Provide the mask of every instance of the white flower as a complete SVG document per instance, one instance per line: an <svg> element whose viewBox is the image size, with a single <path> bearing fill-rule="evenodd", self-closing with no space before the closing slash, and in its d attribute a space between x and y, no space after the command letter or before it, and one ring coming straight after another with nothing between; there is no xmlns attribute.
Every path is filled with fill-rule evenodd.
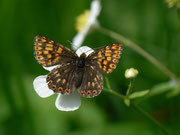
<svg viewBox="0 0 180 135"><path fill-rule="evenodd" d="M58 96L56 100L55 105L57 108L58 109L62 111L73 111L79 108L81 104L81 99L79 94L77 90L74 91L74 92L68 95L64 95L58 94ZM49 89L46 81L47 75L43 75L36 77L34 80L33 85L36 92L40 97L45 98L50 96L54 94L56 94L50 89ZM84 46L80 48L76 51L76 53L79 57L82 53L84 53L88 56L89 54L93 52L94 51L90 48L86 46ZM58 66L53 66L51 67L44 67L46 70L50 71L56 67Z"/></svg>
<svg viewBox="0 0 180 135"><path fill-rule="evenodd" d="M128 80L129 79L135 78L138 74L138 70L134 69L135 68L130 68L131 69L127 69L125 72L125 76Z"/></svg>
<svg viewBox="0 0 180 135"><path fill-rule="evenodd" d="M93 0L91 4L90 12L89 10L87 10L84 12L85 13L77 17L77 19L76 28L78 32L76 36L73 39L72 44L72 48L75 50L77 50L81 45L84 40L84 39L88 33L89 29L90 31L91 26L96 25L97 23L97 18L101 10L100 0Z"/></svg>

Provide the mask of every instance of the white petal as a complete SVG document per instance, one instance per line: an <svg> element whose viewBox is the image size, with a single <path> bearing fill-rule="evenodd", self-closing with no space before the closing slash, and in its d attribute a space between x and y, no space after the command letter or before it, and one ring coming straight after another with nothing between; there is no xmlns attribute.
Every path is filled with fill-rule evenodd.
<svg viewBox="0 0 180 135"><path fill-rule="evenodd" d="M87 35L90 28L91 24L87 22L82 31L78 32L78 34L73 38L72 43L72 48L75 50L77 50L82 44L86 36Z"/></svg>
<svg viewBox="0 0 180 135"><path fill-rule="evenodd" d="M87 46L83 46L79 48L76 52L77 55L79 56L83 53L87 54L85 55L87 56L94 51L94 50Z"/></svg>
<svg viewBox="0 0 180 135"><path fill-rule="evenodd" d="M77 50L81 45L83 42L86 35L86 34L83 33L85 32L78 32L78 34L73 38L72 42L72 46L73 50Z"/></svg>
<svg viewBox="0 0 180 135"><path fill-rule="evenodd" d="M90 14L88 18L87 22L84 27L82 31L78 32L78 34L73 38L72 43L72 48L75 50L77 50L82 44L85 38L88 33L88 32L92 25L94 25L98 24L97 19L96 19L98 16L101 10L100 0L93 0L91 4Z"/></svg>
<svg viewBox="0 0 180 135"><path fill-rule="evenodd" d="M37 77L36 77L33 82L33 85L36 92L40 97L45 98L51 96L53 93L54 95L54 92L48 88L48 86L46 82L47 75L42 75Z"/></svg>
<svg viewBox="0 0 180 135"><path fill-rule="evenodd" d="M50 71L57 67L59 65L54 65L56 66L46 67L43 66L43 68L49 71Z"/></svg>
<svg viewBox="0 0 180 135"><path fill-rule="evenodd" d="M74 92L69 95L63 95L59 94L56 100L55 104L58 110L65 111L73 111L79 108L81 104L81 99L79 93L76 91Z"/></svg>
<svg viewBox="0 0 180 135"><path fill-rule="evenodd" d="M91 25L95 23L96 23L96 19L98 16L101 10L101 7L100 0L93 0L92 4L91 2L90 16L88 21Z"/></svg>

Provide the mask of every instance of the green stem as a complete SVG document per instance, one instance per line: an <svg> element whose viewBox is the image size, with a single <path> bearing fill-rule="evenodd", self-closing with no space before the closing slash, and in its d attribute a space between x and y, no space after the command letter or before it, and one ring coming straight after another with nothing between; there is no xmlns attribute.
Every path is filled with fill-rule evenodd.
<svg viewBox="0 0 180 135"><path fill-rule="evenodd" d="M124 95L120 94L115 91L111 89L104 88L103 91L105 91L115 96L116 96L122 100L125 100L126 97Z"/></svg>
<svg viewBox="0 0 180 135"><path fill-rule="evenodd" d="M143 115L149 119L162 130L163 133L167 135L171 135L168 130L161 125L161 123L160 123L155 119L148 113L143 110L143 109L138 106L133 102L132 101L132 106L137 110L143 114ZM120 94L113 90L112 89L108 89L104 88L103 91L105 91L119 98L124 101L126 98L124 95Z"/></svg>
<svg viewBox="0 0 180 135"><path fill-rule="evenodd" d="M111 88L109 81L107 77L105 77L106 83L108 89L112 89Z"/></svg>
<svg viewBox="0 0 180 135"><path fill-rule="evenodd" d="M126 95L126 98L128 98L132 90L133 83L133 79L131 79L130 82Z"/></svg>
<svg viewBox="0 0 180 135"><path fill-rule="evenodd" d="M174 80L178 83L180 82L179 80L174 73L173 73L166 67L162 64L155 58L147 52L141 48L137 44L133 42L121 35L108 29L104 28L100 26L96 27L94 27L102 33L115 39L120 42L121 42L125 45L129 47L141 55L152 63L158 68L165 74L170 77L170 78Z"/></svg>

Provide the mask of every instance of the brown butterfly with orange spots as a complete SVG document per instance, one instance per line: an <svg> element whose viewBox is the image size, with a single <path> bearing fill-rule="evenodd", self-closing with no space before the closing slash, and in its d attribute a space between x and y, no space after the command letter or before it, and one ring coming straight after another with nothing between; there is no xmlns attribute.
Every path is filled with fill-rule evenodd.
<svg viewBox="0 0 180 135"><path fill-rule="evenodd" d="M121 44L115 43L101 48L89 54L87 57L85 53L81 53L80 57L74 52L62 45L42 36L36 36L34 40L34 43L35 57L39 64L43 65L44 67L48 67L57 65L57 67L52 70L48 75L46 80L50 89L57 93L65 94L69 94L73 92L78 87L78 91L82 96L90 98L99 95L103 88L103 78L100 72L107 74L111 73L116 67L121 54L122 48Z"/></svg>

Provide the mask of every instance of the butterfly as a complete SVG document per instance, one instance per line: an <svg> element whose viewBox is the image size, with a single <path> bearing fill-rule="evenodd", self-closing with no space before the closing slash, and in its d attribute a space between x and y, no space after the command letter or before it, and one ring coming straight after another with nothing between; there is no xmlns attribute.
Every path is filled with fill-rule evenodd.
<svg viewBox="0 0 180 135"><path fill-rule="evenodd" d="M103 77L101 73L108 74L112 72L116 67L122 51L122 47L121 44L115 43L101 48L91 53L87 56L84 52L79 56L68 48L48 38L41 36L36 36L34 39L34 49L35 57L39 64L45 67L58 66L51 70L46 79L49 89L53 90L56 93L60 93L64 95L70 94L77 88L80 95L84 97L91 98L100 94L103 88Z"/></svg>

